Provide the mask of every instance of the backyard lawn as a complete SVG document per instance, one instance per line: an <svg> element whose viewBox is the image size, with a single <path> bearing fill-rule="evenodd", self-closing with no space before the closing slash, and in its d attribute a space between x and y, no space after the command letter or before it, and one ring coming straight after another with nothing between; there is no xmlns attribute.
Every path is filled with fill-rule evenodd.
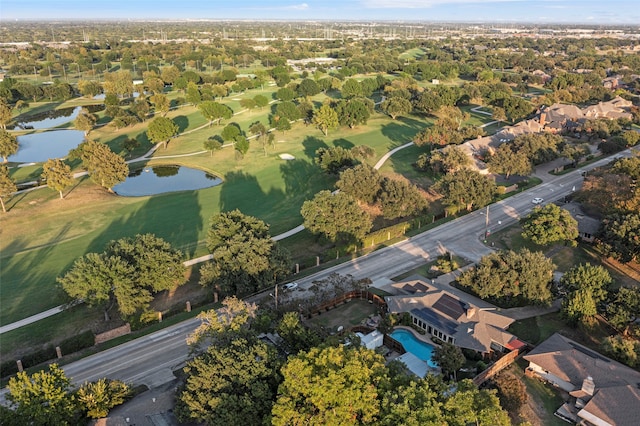
<svg viewBox="0 0 640 426"><path fill-rule="evenodd" d="M376 315L378 311L377 307L365 300L360 300L354 299L349 302L307 320L308 324L322 327L326 329L330 329L334 330L341 325L346 329L360 324L372 315Z"/></svg>

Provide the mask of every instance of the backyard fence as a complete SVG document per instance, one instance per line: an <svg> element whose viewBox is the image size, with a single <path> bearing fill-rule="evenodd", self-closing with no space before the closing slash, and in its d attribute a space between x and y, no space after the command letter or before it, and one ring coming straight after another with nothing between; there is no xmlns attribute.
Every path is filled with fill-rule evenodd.
<svg viewBox="0 0 640 426"><path fill-rule="evenodd" d="M347 292L326 302L311 308L308 311L307 318L330 310L342 304L350 301L353 299L366 300L380 308L387 305L383 298L368 291L355 290L353 291Z"/></svg>
<svg viewBox="0 0 640 426"><path fill-rule="evenodd" d="M473 383L477 386L479 386L497 374L505 368L512 364L519 356L525 352L529 348L525 347L512 350L479 374L473 378Z"/></svg>

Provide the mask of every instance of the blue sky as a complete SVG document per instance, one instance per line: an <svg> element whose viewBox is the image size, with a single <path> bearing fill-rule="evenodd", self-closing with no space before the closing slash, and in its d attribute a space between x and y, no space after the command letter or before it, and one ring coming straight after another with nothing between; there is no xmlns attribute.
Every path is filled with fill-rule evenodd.
<svg viewBox="0 0 640 426"><path fill-rule="evenodd" d="M613 24L640 24L640 8L637 0L402 0L171 0L0 0L0 21L16 20L62 19L244 19L311 20L409 20L440 21L492 22L573 23Z"/></svg>

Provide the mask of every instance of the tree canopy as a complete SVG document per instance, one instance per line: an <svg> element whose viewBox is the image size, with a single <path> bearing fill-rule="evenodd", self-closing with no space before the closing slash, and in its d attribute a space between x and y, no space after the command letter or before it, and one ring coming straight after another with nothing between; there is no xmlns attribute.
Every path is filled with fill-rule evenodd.
<svg viewBox="0 0 640 426"><path fill-rule="evenodd" d="M238 209L212 216L207 236L207 247L213 255L209 280L202 284L219 286L224 294L233 295L241 295L248 294L273 285L290 273L288 253L270 238L268 225L256 218L242 214Z"/></svg>
<svg viewBox="0 0 640 426"><path fill-rule="evenodd" d="M521 220L523 231L522 235L525 239L529 239L536 244L545 245L563 241L570 241L575 240L578 236L578 223L571 215L569 211L551 203L543 207L535 207L531 213Z"/></svg>
<svg viewBox="0 0 640 426"><path fill-rule="evenodd" d="M323 105L314 113L313 118L313 122L322 132L327 137L329 129L333 129L337 127L339 123L338 119L338 115L336 111L328 105Z"/></svg>
<svg viewBox="0 0 640 426"><path fill-rule="evenodd" d="M442 202L451 213L455 213L464 209L469 210L483 207L491 202L496 192L496 185L492 180L476 171L467 169L463 169L457 172L445 175L433 188L443 196Z"/></svg>
<svg viewBox="0 0 640 426"><path fill-rule="evenodd" d="M158 143L162 142L166 149L167 142L178 133L178 126L171 119L164 117L155 117L149 124L146 132L148 137L150 141L154 143Z"/></svg>
<svg viewBox="0 0 640 426"><path fill-rule="evenodd" d="M340 146L324 148L326 147L319 148L316 152L316 156L315 161L324 172L331 174L337 174L355 165L356 161L352 151Z"/></svg>
<svg viewBox="0 0 640 426"><path fill-rule="evenodd" d="M18 151L19 145L17 139L14 135L3 129L0 129L0 157L2 157L4 162L7 162L8 157L14 154Z"/></svg>
<svg viewBox="0 0 640 426"><path fill-rule="evenodd" d="M324 190L316 194L313 199L304 202L301 211L304 221L304 226L312 232L322 234L331 241L360 242L372 226L372 221L368 214L359 207L356 200L350 195L339 192L333 195L330 191Z"/></svg>
<svg viewBox="0 0 640 426"><path fill-rule="evenodd" d="M198 108L205 119L209 121L209 126L215 121L218 125L224 119L228 119L232 117L233 111L227 106L214 101L204 101L199 104Z"/></svg>
<svg viewBox="0 0 640 426"><path fill-rule="evenodd" d="M385 378L385 365L382 356L364 348L351 348L342 345L323 349L313 348L308 352L303 352L291 358L282 369L283 381L278 390L278 397L272 411L272 423L276 425L301 424L351 425L372 423L378 413L378 389Z"/></svg>
<svg viewBox="0 0 640 426"><path fill-rule="evenodd" d="M110 191L115 185L124 181L129 173L129 168L123 157L113 152L107 145L93 141L88 141L80 144L82 162L89 175L94 182Z"/></svg>
<svg viewBox="0 0 640 426"><path fill-rule="evenodd" d="M76 260L70 270L58 280L64 290L74 299L81 299L91 306L99 306L103 308L107 318L109 309L115 304L123 317L127 317L147 308L155 293L173 288L185 282L184 269L181 252L172 248L169 243L151 234L143 234L110 242L103 253L89 253Z"/></svg>
<svg viewBox="0 0 640 426"><path fill-rule="evenodd" d="M48 159L43 165L42 177L46 182L47 186L52 189L58 191L61 199L63 198L63 190L72 184L74 181L70 166L59 159Z"/></svg>
<svg viewBox="0 0 640 426"><path fill-rule="evenodd" d="M507 306L521 305L523 302L541 304L549 304L552 299L551 288L554 266L551 260L547 258L540 252L532 252L523 248L520 252L506 251L495 252L483 257L476 267L464 272L458 279L459 284L470 290L481 298L491 298L496 300L500 305Z"/></svg>
<svg viewBox="0 0 640 426"><path fill-rule="evenodd" d="M601 266L595 266L587 263L574 266L562 276L560 283L569 293L563 302L562 311L565 317L572 323L587 322L597 314L597 305L607 297L608 286L612 283L612 278L606 269Z"/></svg>
<svg viewBox="0 0 640 426"><path fill-rule="evenodd" d="M606 254L619 260L626 263L634 261L640 260L640 213L631 214L614 214L606 217L603 221L599 236L600 243Z"/></svg>
<svg viewBox="0 0 640 426"><path fill-rule="evenodd" d="M0 203L4 212L6 213L5 199L10 197L13 193L17 191L17 187L14 181L10 176L8 167L4 164L0 164Z"/></svg>

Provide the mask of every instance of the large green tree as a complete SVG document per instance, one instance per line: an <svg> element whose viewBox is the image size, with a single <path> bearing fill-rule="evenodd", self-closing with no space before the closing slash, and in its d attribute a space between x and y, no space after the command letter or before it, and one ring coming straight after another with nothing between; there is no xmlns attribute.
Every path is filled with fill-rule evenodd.
<svg viewBox="0 0 640 426"><path fill-rule="evenodd" d="M636 213L628 214L614 214L606 217L603 222L599 236L599 239L606 254L619 260L626 263L631 261L640 260L640 214Z"/></svg>
<svg viewBox="0 0 640 426"><path fill-rule="evenodd" d="M495 173L504 174L507 180L512 175L527 175L531 173L532 169L531 163L526 154L522 151L513 151L508 144L503 144L487 160L490 170Z"/></svg>
<svg viewBox="0 0 640 426"><path fill-rule="evenodd" d="M358 242L363 239L372 226L372 221L368 214L359 207L355 198L350 195L339 192L334 194L326 190L316 194L313 199L304 202L301 211L304 221L304 226L313 233L323 234L328 239L332 241Z"/></svg>
<svg viewBox="0 0 640 426"><path fill-rule="evenodd" d="M10 176L8 167L4 164L0 164L0 203L2 207L2 211L6 213L5 199L9 198L11 195L17 191L17 187L14 181Z"/></svg>
<svg viewBox="0 0 640 426"><path fill-rule="evenodd" d="M163 143L165 148L166 148L168 141L178 133L179 128L171 119L164 117L155 117L149 124L146 132L150 141L154 143Z"/></svg>
<svg viewBox="0 0 640 426"><path fill-rule="evenodd" d="M331 174L337 174L355 165L356 161L353 152L340 146L324 148L326 147L319 148L316 152L316 156L315 161L324 172Z"/></svg>
<svg viewBox="0 0 640 426"><path fill-rule="evenodd" d="M93 181L97 184L102 186L111 192L114 185L124 182L129 172L128 166L123 157L113 152L107 145L93 141L87 141L81 145L81 156L84 167Z"/></svg>
<svg viewBox="0 0 640 426"><path fill-rule="evenodd" d="M218 125L224 119L228 119L232 117L233 111L227 106L214 101L204 101L199 104L198 108L205 119L209 121L209 126L215 121Z"/></svg>
<svg viewBox="0 0 640 426"><path fill-rule="evenodd" d="M381 355L367 349L350 347L342 345L337 347L313 348L308 352L303 352L291 358L282 369L283 381L278 391L278 397L272 411L272 424L277 426L294 424L343 425L372 424L379 412L379 385L385 379L386 371L384 360Z"/></svg>
<svg viewBox="0 0 640 426"><path fill-rule="evenodd" d="M76 393L76 398L81 409L87 413L87 417L95 419L107 417L110 410L114 407L122 404L131 396L132 390L128 385L121 381L117 380L109 380L104 378L94 382L86 383L81 386Z"/></svg>
<svg viewBox="0 0 640 426"><path fill-rule="evenodd" d="M58 280L64 290L74 299L81 299L91 306L98 306L104 309L105 319L108 319L108 312L115 303L123 317L128 317L147 308L155 293L173 288L185 282L185 268L182 262L182 253L172 248L169 243L151 234L143 234L110 242L103 253L89 253L75 261L70 270Z"/></svg>
<svg viewBox="0 0 640 426"><path fill-rule="evenodd" d="M79 411L73 394L70 382L60 367L56 364L51 364L48 371L39 371L29 375L25 372L21 372L9 380L7 399L15 411L15 415L30 425L54 426L77 425L80 421Z"/></svg>
<svg viewBox="0 0 640 426"><path fill-rule="evenodd" d="M384 178L382 182L379 198L383 216L387 219L394 219L418 214L427 208L427 203L425 198L417 187L408 182L388 178Z"/></svg>
<svg viewBox="0 0 640 426"><path fill-rule="evenodd" d="M452 344L444 342L440 346L435 348L432 359L440 366L444 375L448 377L453 375L455 380L457 372L465 363L465 358L460 348Z"/></svg>
<svg viewBox="0 0 640 426"><path fill-rule="evenodd" d="M14 135L3 129L0 129L0 155L5 163L8 161L8 157L14 154L18 151L19 145L17 139Z"/></svg>
<svg viewBox="0 0 640 426"><path fill-rule="evenodd" d="M600 302L604 301L607 296L608 287L612 283L612 279L608 271L603 267L599 265L593 265L587 263L574 266L562 276L560 283L569 293L563 303L562 311L566 318L573 323L583 322L587 322L597 314L597 307Z"/></svg>
<svg viewBox="0 0 640 426"><path fill-rule="evenodd" d="M551 260L547 258L540 252L534 252L524 249L518 252L512 251L504 251L492 253L482 258L476 267L465 272L458 278L458 282L482 298L494 298L504 305L511 306L520 304L524 302L540 304L547 304L551 302L552 296L550 288L553 275L554 266Z"/></svg>
<svg viewBox="0 0 640 426"><path fill-rule="evenodd" d="M177 415L183 421L203 422L209 425L231 426L267 424L277 389L280 360L275 348L252 336L237 336L223 346L211 344L206 352L188 363L184 370L187 376L185 384L178 396Z"/></svg>
<svg viewBox="0 0 640 426"><path fill-rule="evenodd" d="M357 199L366 203L371 204L375 202L381 189L382 178L376 169L365 163L363 163L351 168L347 168L340 173L340 177L336 185L340 191L351 195Z"/></svg>
<svg viewBox="0 0 640 426"><path fill-rule="evenodd" d="M409 114L412 110L412 105L410 101L401 97L394 96L383 101L381 105L381 109L395 120L397 117L402 116Z"/></svg>
<svg viewBox="0 0 640 426"><path fill-rule="evenodd" d="M232 295L236 294L243 295L271 286L289 274L289 254L274 241L269 234L269 227L262 221L256 218L245 215L238 210L216 214L211 219L207 237L207 246L213 255L212 268L209 282L202 282L206 285L218 285L225 294Z"/></svg>
<svg viewBox="0 0 640 426"><path fill-rule="evenodd" d="M93 114L86 108L82 108L74 121L74 125L76 129L83 131L86 137L93 129L97 121L97 115Z"/></svg>
<svg viewBox="0 0 640 426"><path fill-rule="evenodd" d="M476 171L467 169L463 169L457 172L445 175L433 188L442 195L442 202L446 207L449 212L454 213L465 209L470 211L474 208L478 208L483 207L491 202L496 192L496 185L492 180Z"/></svg>
<svg viewBox="0 0 640 426"><path fill-rule="evenodd" d="M522 236L526 239L530 240L536 244L542 245L546 245L558 242L575 240L578 236L578 223L567 210L552 203L542 207L536 207L531 213L521 220L521 224L523 229Z"/></svg>
<svg viewBox="0 0 640 426"><path fill-rule="evenodd" d="M339 124L349 126L351 129L361 124L367 125L366 124L371 114L369 109L365 103L359 99L349 99L351 100L342 101L337 104L336 110L339 120Z"/></svg>
<svg viewBox="0 0 640 426"><path fill-rule="evenodd" d="M52 189L59 192L60 198L63 199L63 190L72 184L74 181L70 166L59 159L48 159L43 165L42 177L46 182L47 186Z"/></svg>

